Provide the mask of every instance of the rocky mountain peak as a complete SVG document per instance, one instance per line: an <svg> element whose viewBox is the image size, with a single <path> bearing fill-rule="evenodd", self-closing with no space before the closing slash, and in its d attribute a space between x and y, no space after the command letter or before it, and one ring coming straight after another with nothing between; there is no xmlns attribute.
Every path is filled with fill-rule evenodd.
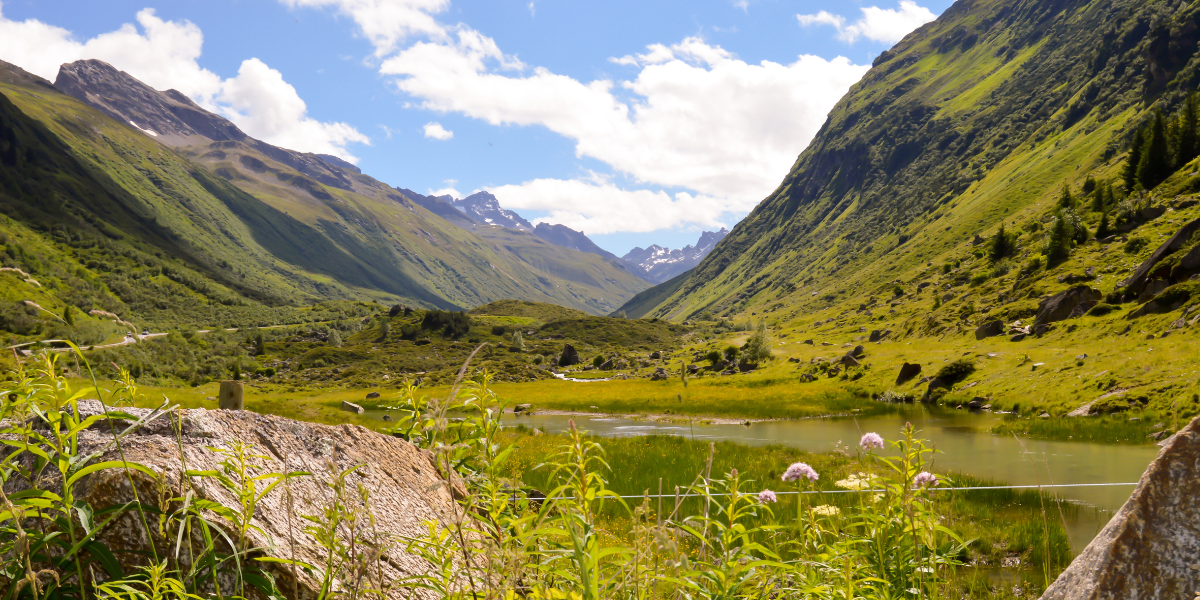
<svg viewBox="0 0 1200 600"><path fill-rule="evenodd" d="M159 92L125 72L99 60L81 60L61 66L54 84L58 89L97 108L116 119L131 125L169 145L184 145L204 142L197 137L212 141L242 141L249 137L226 119L201 108L183 94L175 90Z"/></svg>
<svg viewBox="0 0 1200 600"><path fill-rule="evenodd" d="M497 197L486 191L481 191L454 202L454 206L477 221L488 224L525 231L533 231L534 228L532 224L515 212L502 208Z"/></svg>
<svg viewBox="0 0 1200 600"><path fill-rule="evenodd" d="M681 249L670 249L654 244L645 248L637 247L622 257L623 260L641 270L649 281L660 283L668 280L699 264L729 232L725 227L716 232L704 231L695 245L688 245Z"/></svg>

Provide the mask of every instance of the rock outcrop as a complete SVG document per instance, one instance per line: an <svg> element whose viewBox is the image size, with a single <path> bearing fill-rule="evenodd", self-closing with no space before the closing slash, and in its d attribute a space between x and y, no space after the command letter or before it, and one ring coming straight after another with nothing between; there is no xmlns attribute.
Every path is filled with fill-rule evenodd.
<svg viewBox="0 0 1200 600"><path fill-rule="evenodd" d="M1004 323L999 320L993 320L978 327L975 331L976 340L981 340L987 338L997 336L1004 332Z"/></svg>
<svg viewBox="0 0 1200 600"><path fill-rule="evenodd" d="M909 363L905 362L901 367L896 381L896 385L900 385L914 378L921 373L923 367L919 364Z"/></svg>
<svg viewBox="0 0 1200 600"><path fill-rule="evenodd" d="M558 361L558 365L564 367L580 364L581 360L577 350L570 344L565 344Z"/></svg>
<svg viewBox="0 0 1200 600"><path fill-rule="evenodd" d="M1040 302L1035 320L1035 329L1039 326L1047 325L1051 323L1081 316L1093 307L1103 299L1103 294L1099 291L1085 285L1078 285L1050 297Z"/></svg>
<svg viewBox="0 0 1200 600"><path fill-rule="evenodd" d="M1200 218L1187 223L1169 239L1161 245L1140 265L1128 279L1117 285L1125 288L1125 300L1136 299L1144 295L1148 287L1155 287L1161 290L1176 281L1181 281L1191 275L1200 271L1200 251L1191 251L1175 264L1167 265L1167 269L1159 268L1164 259L1187 246L1193 236L1200 228ZM1161 280L1156 287L1149 285L1156 280Z"/></svg>
<svg viewBox="0 0 1200 600"><path fill-rule="evenodd" d="M427 521L449 523L465 518L451 496L463 497L465 490L457 479L448 487L434 466L434 455L405 441L356 426L325 426L250 412L195 409L168 413L121 439L125 460L146 466L160 476L155 479L140 471L117 469L102 470L87 476L76 487L77 496L97 509L133 501L130 482L135 484L142 499L157 498L162 490L175 497L188 493L233 509L239 506L237 497L211 477L181 477L184 470L194 471L219 471L226 457L211 448L230 449L237 442L254 445L249 461L254 475L302 471L312 474L294 478L265 496L255 509L248 541L257 556L287 560L293 558L325 568L325 553L304 528L309 524L301 515L320 515L333 498L330 486L337 474L358 467L346 477L347 506L359 506L359 486L369 491L375 528L392 539L428 535ZM432 568L426 561L405 551L404 544L390 544L370 567L371 586L386 585ZM148 555L151 540L137 515L128 512L108 525L99 538L119 556ZM270 574L289 599L312 600L320 593L321 580L301 570L296 572L280 563L262 562L258 564ZM102 451L96 462L120 459L110 444L113 438L109 422L102 419L79 434L80 456ZM79 402L81 416L101 414L101 405L95 401ZM156 527L153 534L157 548L173 547L175 540L159 539ZM151 412L145 409L122 409L140 418ZM396 600L409 597L395 590L387 595ZM12 477L10 493L20 488ZM116 423L118 432L128 423Z"/></svg>
<svg viewBox="0 0 1200 600"><path fill-rule="evenodd" d="M1100 533L1044 593L1041 600L1091 600L1137 598L1143 600L1192 600L1200 590L1200 417L1164 443L1156 460L1148 467L1130 498Z"/></svg>

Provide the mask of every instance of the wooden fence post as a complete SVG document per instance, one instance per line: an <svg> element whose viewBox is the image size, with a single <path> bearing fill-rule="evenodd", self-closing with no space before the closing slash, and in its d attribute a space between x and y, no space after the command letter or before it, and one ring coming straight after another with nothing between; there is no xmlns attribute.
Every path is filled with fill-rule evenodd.
<svg viewBox="0 0 1200 600"><path fill-rule="evenodd" d="M244 389L243 382L239 381L220 381L219 400L219 408L225 410L244 410Z"/></svg>

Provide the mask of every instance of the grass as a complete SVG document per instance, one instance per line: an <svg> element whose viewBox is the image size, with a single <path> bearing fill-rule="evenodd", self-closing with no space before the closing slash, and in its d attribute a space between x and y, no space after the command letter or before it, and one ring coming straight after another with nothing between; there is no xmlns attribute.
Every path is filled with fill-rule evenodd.
<svg viewBox="0 0 1200 600"><path fill-rule="evenodd" d="M1163 431L1170 432L1176 429L1170 416L1165 417L1152 412L1141 412L1138 417L1129 417L1124 415L1065 418L1056 419L1029 417L1017 419L1010 416L990 430L994 435L1006 435L1017 434L1042 439L1068 441L1141 445L1154 442L1149 434Z"/></svg>

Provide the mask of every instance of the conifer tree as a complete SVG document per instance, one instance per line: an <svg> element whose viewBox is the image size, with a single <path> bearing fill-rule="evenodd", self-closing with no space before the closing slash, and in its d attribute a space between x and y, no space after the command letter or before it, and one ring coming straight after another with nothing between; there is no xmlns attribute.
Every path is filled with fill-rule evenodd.
<svg viewBox="0 0 1200 600"><path fill-rule="evenodd" d="M1095 234L1096 239L1102 239L1110 235L1110 225L1107 212L1103 212Z"/></svg>
<svg viewBox="0 0 1200 600"><path fill-rule="evenodd" d="M1089 175L1085 180L1082 189L1082 193L1085 195L1092 194L1097 188L1097 182L1093 177Z"/></svg>
<svg viewBox="0 0 1200 600"><path fill-rule="evenodd" d="M1067 223L1061 211L1055 218L1047 239L1045 251L1048 262L1055 263L1065 259L1070 255L1071 233L1068 229Z"/></svg>
<svg viewBox="0 0 1200 600"><path fill-rule="evenodd" d="M1122 174L1125 185L1126 193L1133 190L1137 181L1137 172L1142 158L1145 135L1143 130L1139 129L1134 135L1130 145L1130 149L1127 158Z"/></svg>
<svg viewBox="0 0 1200 600"><path fill-rule="evenodd" d="M1003 222L995 236L994 236L989 253L991 261L995 263L1000 261L1011 253L1011 241L1006 231Z"/></svg>
<svg viewBox="0 0 1200 600"><path fill-rule="evenodd" d="M261 356L265 354L265 350L264 339L262 333L258 332L254 340L254 356Z"/></svg>
<svg viewBox="0 0 1200 600"><path fill-rule="evenodd" d="M1171 173L1164 119L1161 112L1156 112L1155 117L1142 151L1142 155L1138 166L1137 179L1144 189L1151 190L1168 177Z"/></svg>
<svg viewBox="0 0 1200 600"><path fill-rule="evenodd" d="M1058 203L1059 208L1073 208L1075 204L1075 200L1070 191L1069 187L1065 183L1064 185Z"/></svg>
<svg viewBox="0 0 1200 600"><path fill-rule="evenodd" d="M1176 142L1174 149L1175 163L1176 168L1180 168L1200 154L1200 149L1197 138L1198 130L1200 126L1200 103L1195 92L1188 95L1178 120Z"/></svg>

